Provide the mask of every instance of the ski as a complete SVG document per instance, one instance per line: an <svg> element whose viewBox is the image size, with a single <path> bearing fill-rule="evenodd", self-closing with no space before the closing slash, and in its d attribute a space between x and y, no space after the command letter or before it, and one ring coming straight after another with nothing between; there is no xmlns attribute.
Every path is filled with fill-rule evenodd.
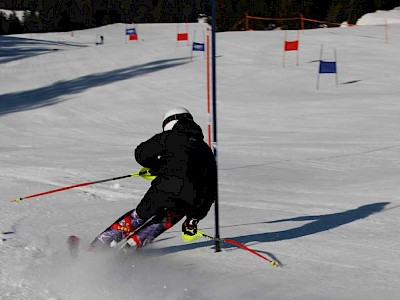
<svg viewBox="0 0 400 300"><path fill-rule="evenodd" d="M116 248L118 244L122 245L118 247L118 251L123 251L128 249L128 245L131 246L130 243L130 239L133 235L147 226L151 224L155 217L154 215L135 230L129 233L123 240L118 243L114 241L110 244L110 248ZM77 235L72 235L68 237L66 241L71 258L74 260L78 258L78 256L80 245L80 239ZM89 252L91 252L89 247Z"/></svg>

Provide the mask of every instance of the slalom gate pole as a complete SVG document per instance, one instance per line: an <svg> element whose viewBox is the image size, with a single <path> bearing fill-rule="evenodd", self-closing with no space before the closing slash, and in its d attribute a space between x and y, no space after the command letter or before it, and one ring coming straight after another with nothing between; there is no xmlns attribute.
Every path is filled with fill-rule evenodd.
<svg viewBox="0 0 400 300"><path fill-rule="evenodd" d="M215 237L218 238L220 237L219 232L219 209L218 176L218 155L217 122L217 86L216 79L217 81L216 70L216 15L217 17L216 8L216 0L212 0L212 6L211 4L212 14L211 18L212 24L211 40L212 44L212 64L211 68L212 74L212 106L213 128L213 138L212 147L216 163L217 169L216 167L217 172L216 181L217 188L216 197L214 202L215 214ZM220 253L220 241L214 239L215 243L215 251Z"/></svg>
<svg viewBox="0 0 400 300"><path fill-rule="evenodd" d="M62 191L74 188L86 186L111 181L117 180L130 177L137 177L139 176L145 179L149 180L153 180L156 176L151 175L148 168L143 168L137 172L127 175L112 178L94 181L81 183L69 186L67 186L43 192L22 197L17 198L11 202L19 202L22 200L36 197L44 195Z"/></svg>
<svg viewBox="0 0 400 300"><path fill-rule="evenodd" d="M273 267L277 267L281 265L277 262L278 261L272 260L266 257L252 249L251 249L243 244L234 240L230 239L220 238L214 237L206 234L201 231L199 231L203 237L208 238L208 239L220 242L224 242L227 243L232 244L249 252L265 260L270 263Z"/></svg>

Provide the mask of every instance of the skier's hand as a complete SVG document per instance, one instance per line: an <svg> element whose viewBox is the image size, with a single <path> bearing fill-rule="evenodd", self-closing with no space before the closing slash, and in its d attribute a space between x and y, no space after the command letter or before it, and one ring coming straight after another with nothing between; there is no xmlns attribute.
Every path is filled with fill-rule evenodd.
<svg viewBox="0 0 400 300"><path fill-rule="evenodd" d="M200 232L198 232L197 227L199 220L191 218L187 218L183 224L182 225L182 237L184 241L188 242L196 240L200 235Z"/></svg>
<svg viewBox="0 0 400 300"><path fill-rule="evenodd" d="M147 180L154 180L156 178L157 174L154 174L154 173L151 169L144 167L139 170L141 171L132 174L132 177L139 176Z"/></svg>

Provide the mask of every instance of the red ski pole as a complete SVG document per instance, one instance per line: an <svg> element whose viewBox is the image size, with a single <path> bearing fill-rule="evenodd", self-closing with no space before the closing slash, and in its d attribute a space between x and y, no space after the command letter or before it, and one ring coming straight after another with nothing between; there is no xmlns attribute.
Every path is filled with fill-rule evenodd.
<svg viewBox="0 0 400 300"><path fill-rule="evenodd" d="M74 188L101 183L111 181L117 180L130 177L135 177L139 176L145 179L149 180L153 180L156 176L151 175L148 168L142 168L140 171L127 175L112 178L94 181L81 183L69 186L59 188L39 193L17 198L12 201L19 202L22 200L36 197L44 195L62 191Z"/></svg>
<svg viewBox="0 0 400 300"><path fill-rule="evenodd" d="M269 262L273 267L277 267L281 265L276 261L270 259L250 248L241 243L231 239L217 238L206 234L201 231L199 231L203 237L216 241L228 243L232 244L241 248Z"/></svg>

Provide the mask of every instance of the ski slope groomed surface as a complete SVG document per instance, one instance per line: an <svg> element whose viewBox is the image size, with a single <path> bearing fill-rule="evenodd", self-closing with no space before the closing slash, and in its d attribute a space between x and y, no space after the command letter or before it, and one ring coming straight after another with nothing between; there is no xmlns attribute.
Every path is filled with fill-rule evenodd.
<svg viewBox="0 0 400 300"><path fill-rule="evenodd" d="M84 251L93 238L121 215L138 204L151 183L140 178L130 178L82 187L32 198L16 203L14 199L66 186L130 174L140 168L132 155L136 145L160 131L163 114L172 107L181 106L188 108L207 136L207 61L203 52L193 52L186 42L176 42L177 24L136 24L139 41L127 41L125 34L126 24L115 24L93 29L73 32L0 36L0 299L55 299L59 300L112 299L207 299L388 300L399 299L400 291L400 71L400 24L391 23L386 27L375 22L372 14L359 26L299 31L299 51L283 52L285 33L290 41L297 38L297 31L257 31L216 33L218 155L220 236L237 241L280 263L281 267L275 268L259 257L230 244L222 244L221 252L215 252L213 242L203 239L190 243L182 242L180 223L163 234L151 244L137 252L122 256L115 252L90 254ZM71 260L66 241L71 234L81 237L81 251L77 260ZM204 42L205 24L188 24L189 42ZM214 207L207 216L198 226L207 234L214 235ZM336 62L337 73L319 74L321 47L323 61ZM94 45L101 34L104 38L104 45Z"/></svg>

